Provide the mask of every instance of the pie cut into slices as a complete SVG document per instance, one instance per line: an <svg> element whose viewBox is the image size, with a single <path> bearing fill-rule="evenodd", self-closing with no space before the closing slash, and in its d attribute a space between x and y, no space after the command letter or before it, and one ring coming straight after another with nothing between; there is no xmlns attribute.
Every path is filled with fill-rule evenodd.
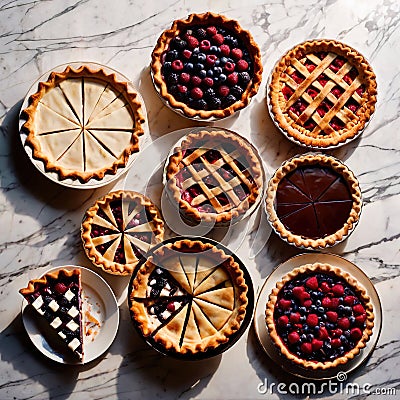
<svg viewBox="0 0 400 400"><path fill-rule="evenodd" d="M59 337L67 346L70 352L82 361L84 353L83 340L82 299L81 270L77 268L72 270L62 269L49 272L39 279L30 280L26 288L20 289L20 292L27 301L48 323L51 328L56 331Z"/></svg>
<svg viewBox="0 0 400 400"><path fill-rule="evenodd" d="M86 211L81 228L81 234L84 248L87 255L94 264L109 273L117 275L127 275L132 273L140 258L155 244L163 240L164 230L164 223L158 209L149 198L137 192L120 190L112 192L99 199Z"/></svg>
<svg viewBox="0 0 400 400"><path fill-rule="evenodd" d="M179 206L181 213L190 220L216 223L228 222L244 215L248 209L260 199L263 183L263 170L255 149L242 138L230 132L214 130L209 131L205 130L188 134L170 157L166 168L167 186L168 193Z"/></svg>
<svg viewBox="0 0 400 400"><path fill-rule="evenodd" d="M202 119L213 119L224 118L247 106L253 96L257 93L262 77L262 67L260 50L249 32L243 29L237 21L229 19L222 15L207 12L203 14L190 14L187 19L174 21L171 28L161 34L152 53L151 69L155 86L163 100L173 109L178 111L187 117Z"/></svg>
<svg viewBox="0 0 400 400"><path fill-rule="evenodd" d="M375 109L376 97L376 77L371 67L363 56L353 48L334 40L314 40L299 44L285 54L279 61L272 72L268 98L271 114L276 124L287 136L298 144L320 148L325 148L341 145L358 136L370 119Z"/></svg>
<svg viewBox="0 0 400 400"><path fill-rule="evenodd" d="M275 231L281 238L298 247L315 249L333 246L346 238L353 230L359 219L362 205L361 192L358 182L354 175L344 164L334 157L318 153L309 153L304 155L294 157L283 164L270 179L268 186L266 200L266 208L269 221Z"/></svg>
<svg viewBox="0 0 400 400"><path fill-rule="evenodd" d="M78 68L68 67L62 72L52 72L47 81L39 83L38 91L30 96L28 107L23 110L22 116L26 121L21 129L27 134L26 145L32 148L32 155L34 159L42 161L46 172L55 172L60 180L71 179L86 183L92 179L101 180L107 174L116 174L118 169L126 166L130 155L139 150L139 136L143 134L144 116L138 94L125 82L119 81L114 73L108 73L103 69L93 69L85 64Z"/></svg>
<svg viewBox="0 0 400 400"><path fill-rule="evenodd" d="M202 353L229 341L231 336L238 331L246 313L248 288L239 265L232 257L210 243L194 240L181 239L174 242L161 245L140 267L136 275L132 277L129 296L131 316L143 336L152 340L166 350L180 354L191 354Z"/></svg>
<svg viewBox="0 0 400 400"><path fill-rule="evenodd" d="M315 263L304 265L295 269L283 277L272 291L266 306L266 322L271 340L285 358L306 369L317 370L334 368L345 364L358 355L365 346L373 332L374 320L373 306L366 291L355 278L339 268L329 264Z"/></svg>

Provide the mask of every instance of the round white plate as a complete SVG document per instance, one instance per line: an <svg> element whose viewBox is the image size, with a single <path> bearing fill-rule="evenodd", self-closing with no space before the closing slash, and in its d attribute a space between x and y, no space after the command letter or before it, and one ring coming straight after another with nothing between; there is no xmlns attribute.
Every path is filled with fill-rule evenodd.
<svg viewBox="0 0 400 400"><path fill-rule="evenodd" d="M19 120L19 132L21 141L24 149L34 166L45 176L56 183L70 188L87 189L97 188L108 184L116 180L128 170L140 152L150 140L147 118L147 114L144 101L138 90L133 85L128 78L119 72L107 66L98 63L90 62L73 62L60 65L45 73L35 81L24 98L20 111ZM145 123L143 124L144 134L139 137L139 152L133 153L129 156L126 166L117 170L116 174L107 174L100 180L92 179L85 183L80 182L78 179L74 180L69 178L61 180L57 173L45 170L43 162L33 158L32 150L30 146L25 145L27 134L20 129L26 121L21 115L22 111L29 106L29 97L37 91L39 82L46 81L51 72L63 72L67 66L77 68L83 65L86 65L92 68L97 69L101 68L108 74L114 73L119 81L128 82L128 86L135 92L136 92L141 103L143 114L145 117Z"/></svg>
<svg viewBox="0 0 400 400"><path fill-rule="evenodd" d="M374 349L380 335L382 320L382 312L381 303L377 292L372 283L362 270L354 264L347 260L337 255L331 254L319 254L312 253L308 254L302 254L291 258L278 266L269 276L264 283L259 292L255 310L254 321L254 325L257 337L266 354L278 365L282 366L284 370L292 374L303 378L319 380L336 378L339 372L344 372L347 374L363 364ZM316 262L327 263L340 268L352 275L366 290L371 300L374 310L375 317L373 331L371 338L358 356L344 365L327 371L308 371L290 362L282 357L277 349L270 339L267 327L265 321L265 310L269 295L276 284L282 277L295 268L302 265Z"/></svg>
<svg viewBox="0 0 400 400"><path fill-rule="evenodd" d="M67 352L63 352L63 347L59 346L50 333L52 328L46 326L47 322L43 320L37 312L30 307L27 307L28 303L24 298L22 305L22 318L24 326L32 342L39 351L49 358L57 362L65 364L86 364L94 360L104 353L110 346L114 340L118 329L119 321L119 310L116 299L111 289L104 279L94 272L86 268L78 266L64 266L51 269L52 270L57 270L62 268L71 269L79 268L81 270L82 286L83 295L82 300L90 305L93 309L93 313L100 322L100 328L97 335L92 339L84 335L84 354L83 361L79 361ZM50 330L48 335L44 334L47 328Z"/></svg>

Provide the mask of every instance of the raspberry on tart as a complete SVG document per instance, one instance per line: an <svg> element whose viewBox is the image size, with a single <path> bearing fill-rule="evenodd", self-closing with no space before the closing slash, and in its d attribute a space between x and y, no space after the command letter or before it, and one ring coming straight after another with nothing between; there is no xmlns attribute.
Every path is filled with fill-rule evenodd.
<svg viewBox="0 0 400 400"><path fill-rule="evenodd" d="M295 246L314 249L332 246L346 238L352 231L359 219L362 205L361 192L358 182L353 173L341 162L334 157L318 153L310 153L294 157L281 165L270 179L267 190L266 205L268 219L276 233L282 238Z"/></svg>
<svg viewBox="0 0 400 400"><path fill-rule="evenodd" d="M179 354L194 354L216 348L220 345L229 341L231 336L239 329L246 313L248 288L241 269L234 258L212 244L196 240L180 239L171 243L167 243L156 249L146 262L142 264L136 275L132 277L129 296L129 305L132 318L144 337L149 338L167 351Z"/></svg>
<svg viewBox="0 0 400 400"><path fill-rule="evenodd" d="M57 332L59 338L66 344L68 348L79 360L83 359L84 352L83 341L82 289L81 282L81 270L77 268L72 270L62 269L49 272L39 279L30 280L27 286L19 291L27 301L39 314L45 318L51 328Z"/></svg>
<svg viewBox="0 0 400 400"><path fill-rule="evenodd" d="M155 244L163 240L164 230L164 224L159 211L149 198L133 191L121 191L112 192L97 200L95 204L86 211L82 224L81 233L84 248L87 255L92 262L106 272L117 275L127 275L131 273L141 257L145 253Z"/></svg>
<svg viewBox="0 0 400 400"><path fill-rule="evenodd" d="M285 358L304 368L313 370L333 368L344 364L355 357L366 344L372 334L374 323L373 307L369 297L364 288L360 286L357 280L341 269L328 264L315 263L301 266L286 275L277 284L270 294L266 309L266 322L271 340Z"/></svg>
<svg viewBox="0 0 400 400"><path fill-rule="evenodd" d="M255 150L245 140L230 132L213 130L209 131L205 130L188 134L170 157L166 168L167 186L169 193L179 206L182 213L188 218L194 221L212 222L219 223L234 220L241 216L254 204L258 201L262 193L263 177L262 167Z"/></svg>
<svg viewBox="0 0 400 400"><path fill-rule="evenodd" d="M69 65L63 72L52 72L46 82L40 82L37 92L30 96L28 107L23 110L22 116L26 121L22 128L27 134L26 145L32 148L32 155L34 159L42 161L46 172L55 172L60 180L71 179L86 183L92 179L101 180L107 174L116 174L118 169L126 166L130 155L139 151L139 136L143 134L144 116L138 94L125 82L119 81L115 74L109 74L103 69L93 69L85 65L75 69Z"/></svg>
<svg viewBox="0 0 400 400"><path fill-rule="evenodd" d="M342 43L332 40L314 40L299 44L285 54L279 61L272 72L268 98L271 114L278 127L286 133L289 139L306 146L324 148L341 145L358 136L362 131L374 112L376 100L376 77L371 67L362 55L352 48Z"/></svg>
<svg viewBox="0 0 400 400"><path fill-rule="evenodd" d="M231 20L224 16L208 12L203 14L192 14L185 20L175 20L171 28L162 33L152 53L151 69L155 86L163 100L173 109L180 112L185 116L203 119L213 119L224 118L245 107L257 92L262 78L262 67L260 51L249 32L241 28L237 21ZM187 82L186 75L192 78ZM228 77L234 73L236 78ZM182 90L182 83L186 90Z"/></svg>

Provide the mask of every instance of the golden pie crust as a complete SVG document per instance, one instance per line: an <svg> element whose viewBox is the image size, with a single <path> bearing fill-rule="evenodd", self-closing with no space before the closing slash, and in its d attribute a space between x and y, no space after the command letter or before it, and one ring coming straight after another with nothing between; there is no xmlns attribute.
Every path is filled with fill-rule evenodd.
<svg viewBox="0 0 400 400"><path fill-rule="evenodd" d="M210 243L206 243L196 240L188 240L184 239L162 245L139 269L132 282L132 290L129 294L131 315L144 337L151 338L166 350L182 354L194 354L216 348L220 345L229 341L230 337L238 330L245 316L248 301L247 294L248 288L239 265L232 257ZM153 298L149 293L150 280L156 269L168 271L170 281L175 283L179 287L179 291L169 297L162 294L158 297ZM177 301L183 304L162 323L147 310L153 304L160 304L164 301Z"/></svg>
<svg viewBox="0 0 400 400"><path fill-rule="evenodd" d="M139 260L138 255L132 250L132 245L138 249L142 254L146 252L154 245L162 241L164 234L164 224L159 210L152 202L149 198L137 192L120 190L109 193L96 201L94 205L87 210L83 219L81 229L81 235L84 249L88 257L96 266L101 268L106 272L116 275L127 275L132 273ZM110 204L116 201L121 201L122 207L122 228L117 219L118 219ZM122 263L115 261L115 256L119 246L123 248L126 262ZM133 227L132 222L136 214L145 212L146 218ZM93 236L94 226L100 227L111 231L103 235ZM111 243L103 255L97 248L100 245L107 245ZM141 240L140 235L144 233L152 239L148 242ZM103 215L98 215L100 209ZM130 208L134 205L133 209Z"/></svg>
<svg viewBox="0 0 400 400"><path fill-rule="evenodd" d="M166 168L167 188L185 216L195 221L219 223L229 222L244 214L258 200L262 190L263 182L263 171L258 158L253 149L248 143L237 136L223 130L207 131L206 130L188 134L179 146L174 149L174 153L170 157ZM182 189L179 185L176 176L182 169L190 170L191 178L182 183L186 187L196 183L200 185L202 193L194 202L208 201L214 208L213 212L199 211L196 205L192 206L188 201L182 199ZM226 182L217 170L224 164L231 166L235 173L235 177ZM202 155L209 149L218 150L223 157L212 165ZM234 188L240 185L245 186L250 194L242 201L235 193ZM191 164L194 156L200 157L204 168L202 172L198 172ZM208 188L204 181L206 176L215 178L219 185L213 188ZM225 193L229 200L228 204L222 205L215 197L221 193ZM235 163L238 158L245 159L245 170L240 171ZM195 151L185 158L186 149Z"/></svg>
<svg viewBox="0 0 400 400"><path fill-rule="evenodd" d="M298 365L304 368L314 370L324 370L334 368L345 364L359 354L361 349L365 347L371 336L373 334L374 318L373 306L365 289L359 284L357 280L348 273L337 267L327 264L316 263L312 264L307 264L295 269L283 277L276 285L269 296L269 300L266 306L266 322L271 340L285 358ZM344 280L350 287L354 289L366 311L366 325L362 333L362 337L357 343L355 347L348 352L332 361L321 362L319 361L305 360L290 352L285 344L280 337L276 329L274 318L274 312L279 292L286 283L294 279L299 275L304 274L318 272L334 275Z"/></svg>
<svg viewBox="0 0 400 400"><path fill-rule="evenodd" d="M30 96L29 105L21 114L26 121L22 128L27 135L25 145L31 147L34 159L42 161L46 172L55 172L60 180L71 179L85 183L92 179L101 180L107 174L115 175L118 169L126 166L130 155L139 150L139 136L143 134L144 117L141 103L137 93L133 91L127 82L120 81L114 73L108 73L103 69L94 69L86 64L76 68L69 66L62 72L52 72L47 81L39 83L37 92Z"/></svg>
<svg viewBox="0 0 400 400"><path fill-rule="evenodd" d="M340 145L354 138L362 131L374 112L375 108L377 89L375 74L366 59L358 52L349 46L334 40L312 40L299 44L285 54L278 62L272 72L268 97L271 113L276 124L292 139L302 145L321 148ZM338 55L347 62L334 73L329 67ZM358 75L351 84L346 83L344 77L352 68L356 68ZM321 117L317 109L324 101L332 107ZM297 113L291 108L298 100L302 100L306 106ZM304 81L298 83L290 76L294 71L304 77ZM341 121L339 129L335 129L330 125L335 117ZM352 111L349 107L345 106L350 99L359 108ZM307 61L316 64L315 69L309 71L306 65ZM322 86L318 79L323 74L328 82ZM285 97L283 88L290 88L290 92L295 92ZM337 97L331 92L334 88L342 93ZM326 57L322 60L315 54L327 53ZM307 126L307 121L312 120L315 127ZM312 88L314 92L313 97L306 91ZM362 94L356 93L363 87Z"/></svg>
<svg viewBox="0 0 400 400"><path fill-rule="evenodd" d="M266 208L268 219L274 230L281 238L294 245L303 248L318 249L332 246L345 239L354 228L359 220L362 206L362 199L361 190L356 178L350 169L336 158L320 153L308 153L303 155L294 157L286 161L275 172L269 181L266 196ZM343 177L348 184L353 204L347 220L341 229L329 235L322 238L314 239L294 234L286 228L280 220L275 209L275 202L277 189L281 179L300 166L306 166L309 165L318 165L330 167L337 173Z"/></svg>
<svg viewBox="0 0 400 400"><path fill-rule="evenodd" d="M260 49L249 32L241 27L237 21L228 18L222 15L210 12L200 14L190 14L187 19L183 19L175 20L170 29L165 30L160 36L152 53L151 70L153 74L153 79L161 97L174 109L181 111L185 116L190 118L211 119L213 118L218 119L227 117L247 106L252 98L257 92L262 79L263 66L262 66ZM182 31L192 25L217 26L221 26L234 32L242 41L246 46L253 60L254 65L253 74L249 83L240 100L237 101L228 107L220 110L198 110L191 108L186 104L176 100L174 96L169 93L162 74L162 59L165 52L169 47L170 41Z"/></svg>

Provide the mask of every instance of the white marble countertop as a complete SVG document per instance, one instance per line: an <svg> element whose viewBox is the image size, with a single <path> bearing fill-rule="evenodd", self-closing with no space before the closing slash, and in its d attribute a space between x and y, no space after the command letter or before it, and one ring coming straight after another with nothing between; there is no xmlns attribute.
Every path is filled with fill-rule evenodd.
<svg viewBox="0 0 400 400"><path fill-rule="evenodd" d="M159 202L162 160L174 138L168 132L196 125L167 109L159 99L152 85L149 73L150 53L161 31L170 26L172 21L193 12L216 11L238 20L242 26L250 30L261 49L264 67L263 84L250 106L233 117L215 124L233 130L250 139L258 149L268 171L273 171L282 161L305 150L291 143L278 132L269 117L265 100L265 86L271 68L284 51L304 40L312 38L334 38L347 43L365 55L377 75L378 101L375 115L360 139L330 153L343 160L358 176L363 194L364 205L360 223L348 240L330 250L359 266L375 284L383 306L383 327L375 351L365 364L348 376L347 382L366 385L370 393L362 391L359 395L340 393L323 386L316 398L382 398L376 393L397 387L397 399L400 392L400 331L399 316L400 292L396 288L400 283L400 194L399 185L400 167L399 114L400 72L398 59L400 54L400 3L395 0L356 1L352 0L248 0L199 1L93 0L61 0L57 1L1 0L0 5L0 122L0 227L0 399L137 399L142 398L179 399L253 399L290 397L275 390L265 394L258 392L261 384L303 382L284 372L266 356L257 341L253 326L244 334L236 345L220 356L205 361L185 362L161 356L145 344L132 327L126 302L123 298L127 278L104 276L121 300L119 331L114 342L105 354L87 365L76 367L53 363L33 348L21 321L21 297L18 291L28 280L55 266L74 264L91 267L82 250L79 228L83 213L98 197L119 186L148 191ZM96 190L73 190L53 183L33 168L21 145L18 130L18 115L22 100L31 85L40 75L58 65L74 61L90 61L105 64L125 74L139 90L146 105L152 151L158 156L147 158L144 175L134 169L123 179ZM239 255L251 273L256 291L278 264L299 252L272 234L268 240L268 227L259 210L252 220L221 240ZM151 185L145 186L147 174Z"/></svg>

